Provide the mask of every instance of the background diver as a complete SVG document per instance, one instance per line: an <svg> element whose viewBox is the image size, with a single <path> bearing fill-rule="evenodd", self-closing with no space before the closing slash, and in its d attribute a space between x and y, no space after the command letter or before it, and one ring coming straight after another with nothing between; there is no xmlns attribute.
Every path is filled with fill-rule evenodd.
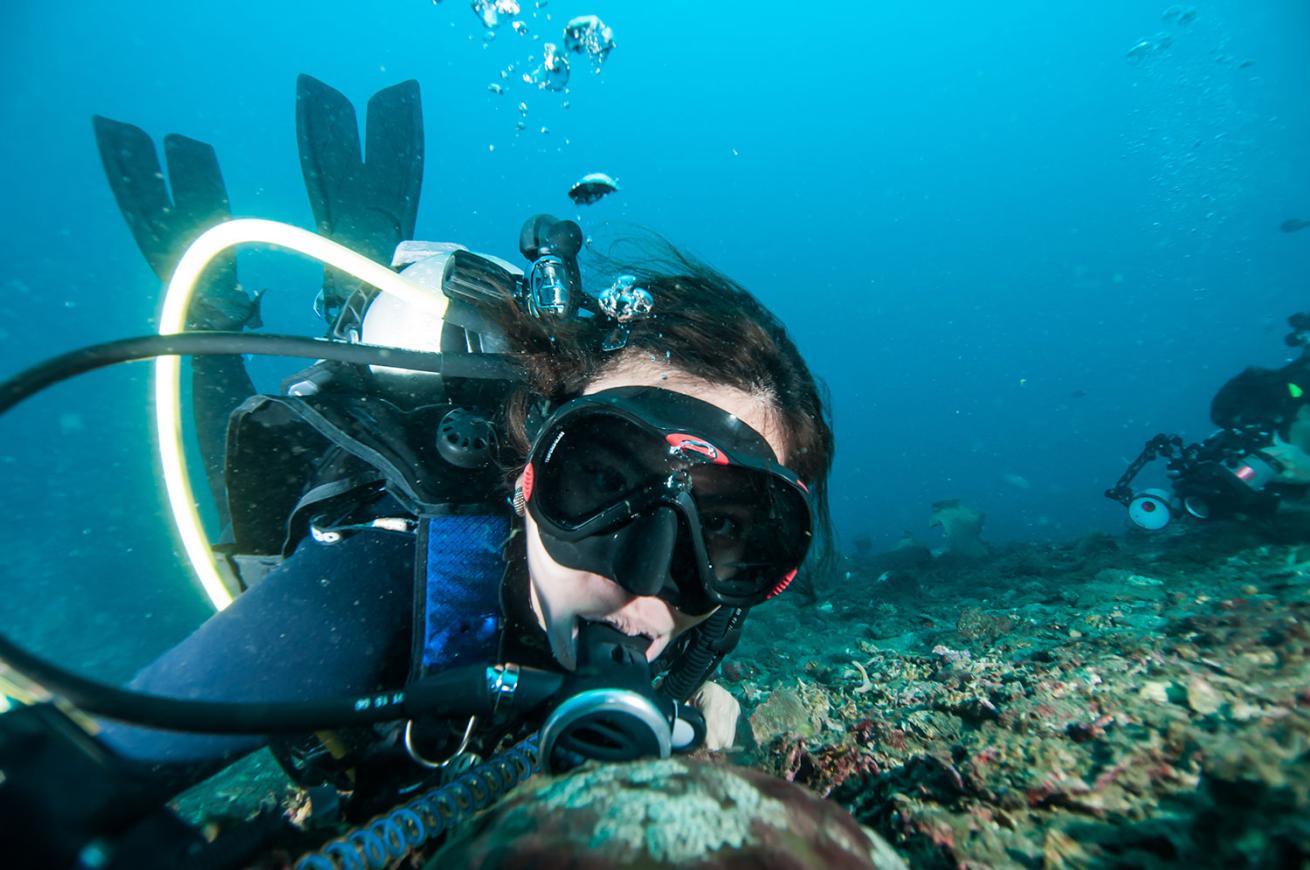
<svg viewBox="0 0 1310 870"><path fill-rule="evenodd" d="M577 225L539 216L525 224L519 247L534 265L528 276L506 261L450 246L412 243L424 159L418 84L410 81L379 92L369 101L363 160L353 107L341 94L306 75L297 85L297 127L302 167L319 231L444 293L450 301L439 334L414 334L414 319L377 301L369 288L328 271L317 307L334 338L447 352L513 352L528 373L520 383L321 362L287 380L279 395L257 395L238 357L199 358L192 372L199 442L225 531L222 555L240 597L134 678L133 687L162 695L238 700L294 700L377 690L480 657L573 669L594 626L606 626L634 642L664 677L659 691L702 708L710 747L730 745L738 712L735 699L706 680L735 643L747 611L787 587L827 525L827 487L834 445L822 391L780 322L740 285L670 248L622 271L628 273L598 298L578 293L547 298L515 290L548 279L580 291ZM171 203L152 143L139 128L97 117L95 130L111 188L141 250L162 280L190 239L231 213L212 148L177 135L164 139ZM331 782L354 792L350 814L364 816L460 750L483 753L535 723L504 715L485 722L416 722L273 745L278 758L302 784ZM116 752L190 781L267 742L258 738L174 733L106 722L101 738ZM231 257L209 271L189 316L197 330L257 327L259 301L240 288Z"/></svg>
<svg viewBox="0 0 1310 870"><path fill-rule="evenodd" d="M1299 356L1276 370L1250 366L1224 384L1211 401L1210 418L1219 429L1200 443L1186 444L1180 436L1161 433L1149 441L1106 496L1125 505L1133 522L1151 531L1165 528L1176 515L1202 520L1237 517L1271 517L1280 510L1300 506L1310 489L1310 405L1305 392L1310 389L1310 313L1298 313L1287 318L1292 330L1284 339L1288 346L1300 348ZM1160 489L1132 490L1131 483L1142 469L1159 456L1166 459L1172 493Z"/></svg>

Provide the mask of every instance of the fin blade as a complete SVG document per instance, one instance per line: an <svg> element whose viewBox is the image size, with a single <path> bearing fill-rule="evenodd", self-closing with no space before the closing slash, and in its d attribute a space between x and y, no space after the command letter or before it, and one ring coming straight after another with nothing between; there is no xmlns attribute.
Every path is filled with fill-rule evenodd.
<svg viewBox="0 0 1310 870"><path fill-rule="evenodd" d="M230 202L215 151L211 145L177 134L168 134L164 140L164 150L174 202L172 217L175 233L170 272L187 246L204 231L231 218ZM191 308L204 310L200 299L207 298L211 304L217 300L226 300L225 309L237 304L236 252L228 252L217 257L205 271L201 290ZM223 319L238 319L234 310ZM245 294L239 294L239 304L245 304ZM208 322L212 317L199 317L200 322ZM198 312L188 312L195 318Z"/></svg>
<svg viewBox="0 0 1310 870"><path fill-rule="evenodd" d="M173 204L166 187L162 169L154 143L142 129L133 125L96 115L92 119L98 149L107 179L116 202L141 252L156 275L162 280L166 279L175 261L174 227L172 221Z"/></svg>
<svg viewBox="0 0 1310 870"><path fill-rule="evenodd" d="M211 145L177 134L170 134L164 138L164 149L175 206L175 215L202 230L231 218L230 202L214 149Z"/></svg>
<svg viewBox="0 0 1310 870"><path fill-rule="evenodd" d="M306 74L302 74L297 78L296 109L297 135L302 172L319 232L333 238L348 230L349 204L358 200L364 172L356 112L349 100L337 90Z"/></svg>
<svg viewBox="0 0 1310 870"><path fill-rule="evenodd" d="M394 224L394 242L390 240L382 259L388 260L396 245L414 236L424 163L424 139L420 88L417 80L409 80L379 91L369 100L366 117L365 168L371 200L375 206L387 214Z"/></svg>

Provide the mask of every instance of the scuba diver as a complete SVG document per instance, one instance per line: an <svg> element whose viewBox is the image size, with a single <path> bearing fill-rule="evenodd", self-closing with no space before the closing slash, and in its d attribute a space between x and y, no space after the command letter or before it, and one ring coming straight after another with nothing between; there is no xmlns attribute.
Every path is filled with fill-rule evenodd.
<svg viewBox="0 0 1310 870"><path fill-rule="evenodd" d="M1134 524L1150 531L1162 530L1177 516L1201 520L1241 517L1268 518L1283 510L1294 508L1310 493L1310 404L1305 395L1310 386L1310 313L1297 313L1287 318L1292 330L1284 339L1288 346L1302 349L1299 356L1278 369L1250 367L1224 383L1211 402L1210 418L1219 429L1200 443L1186 444L1180 436L1162 433L1151 439L1106 496L1125 505ZM1131 483L1143 468L1160 456L1166 459L1172 493L1156 488L1133 491Z"/></svg>
<svg viewBox="0 0 1310 870"><path fill-rule="evenodd" d="M218 711L190 716L137 715L127 703L83 706L101 715L96 742L173 793L266 744L299 785L339 792L342 819L362 820L538 732L546 767L731 745L740 708L710 677L736 643L749 610L782 592L828 537L827 481L835 446L823 392L781 323L742 286L668 246L628 266L599 295L582 292L578 225L539 214L525 222L519 244L529 269L455 245L412 242L424 154L418 85L410 81L370 99L363 156L351 103L323 83L301 75L296 102L301 163L320 233L393 269L445 305L437 319L330 267L316 305L330 338L301 353L322 358L267 395L255 392L239 355L199 355L191 371L198 442L224 531L213 552L234 600L130 681L140 707ZM231 214L212 148L177 135L164 140L171 202L152 142L136 127L97 117L94 128L113 192L140 248L162 280L178 265L180 250ZM259 326L259 299L240 287L231 254L221 254L204 271L187 311L187 325L230 347L253 347L240 331ZM323 709L345 695L333 727L296 727L309 718L240 717L236 708ZM201 333L166 347L202 347Z"/></svg>

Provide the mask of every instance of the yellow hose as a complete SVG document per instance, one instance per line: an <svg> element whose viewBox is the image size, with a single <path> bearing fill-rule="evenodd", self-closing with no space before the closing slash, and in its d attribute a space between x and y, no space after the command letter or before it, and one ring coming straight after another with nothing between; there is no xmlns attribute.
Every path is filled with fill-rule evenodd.
<svg viewBox="0 0 1310 870"><path fill-rule="evenodd" d="M233 246L248 243L265 243L300 253L354 277L423 311L444 316L447 302L444 295L412 283L399 274L347 248L317 234L279 222L257 219L238 219L219 224L200 235L183 254L167 286L159 326L161 336L185 331L185 316L203 269L217 256ZM155 364L155 421L162 474L171 513L182 545L203 590L216 609L222 609L233 601L233 594L221 576L208 537L204 531L184 459L181 430L180 359L175 356L158 357Z"/></svg>

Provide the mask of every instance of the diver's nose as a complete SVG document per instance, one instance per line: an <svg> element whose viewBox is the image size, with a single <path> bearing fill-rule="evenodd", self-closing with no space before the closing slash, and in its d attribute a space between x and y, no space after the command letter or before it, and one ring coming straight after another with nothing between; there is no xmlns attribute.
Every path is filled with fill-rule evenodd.
<svg viewBox="0 0 1310 870"><path fill-rule="evenodd" d="M653 596L672 583L670 569L678 538L679 524L677 513L669 506L661 506L634 521L635 526L627 536L627 540L619 558L615 560L616 582L627 591L637 596Z"/></svg>

